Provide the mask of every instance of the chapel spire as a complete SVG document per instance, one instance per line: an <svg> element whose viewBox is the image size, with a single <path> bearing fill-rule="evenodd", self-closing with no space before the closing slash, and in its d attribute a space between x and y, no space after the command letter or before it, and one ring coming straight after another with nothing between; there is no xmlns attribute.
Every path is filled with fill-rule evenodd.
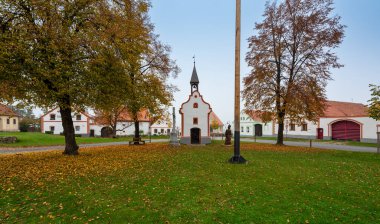
<svg viewBox="0 0 380 224"><path fill-rule="evenodd" d="M195 64L195 59L194 61L194 65L192 74L190 82L191 86L191 93L195 92L193 91L198 91L199 80L198 77Z"/></svg>

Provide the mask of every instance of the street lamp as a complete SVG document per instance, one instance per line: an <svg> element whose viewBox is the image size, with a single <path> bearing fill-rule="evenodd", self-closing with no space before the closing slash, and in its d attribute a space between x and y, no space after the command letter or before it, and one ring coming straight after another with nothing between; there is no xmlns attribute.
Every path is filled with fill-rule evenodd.
<svg viewBox="0 0 380 224"><path fill-rule="evenodd" d="M235 94L234 117L234 155L229 160L230 163L239 164L248 162L240 155L240 50L241 28L241 0L236 0L236 19L235 42Z"/></svg>

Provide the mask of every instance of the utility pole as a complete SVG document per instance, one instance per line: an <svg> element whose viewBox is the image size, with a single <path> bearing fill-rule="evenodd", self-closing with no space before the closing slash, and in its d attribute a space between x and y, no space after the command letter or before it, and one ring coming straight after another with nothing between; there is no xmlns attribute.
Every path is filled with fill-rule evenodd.
<svg viewBox="0 0 380 224"><path fill-rule="evenodd" d="M241 0L236 0L236 19L235 42L235 94L234 117L234 155L230 158L229 163L244 163L248 162L240 155L240 51L241 29Z"/></svg>

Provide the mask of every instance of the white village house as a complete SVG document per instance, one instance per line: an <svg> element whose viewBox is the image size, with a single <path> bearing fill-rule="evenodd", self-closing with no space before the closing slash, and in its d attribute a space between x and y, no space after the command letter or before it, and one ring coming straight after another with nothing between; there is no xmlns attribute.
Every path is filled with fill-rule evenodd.
<svg viewBox="0 0 380 224"><path fill-rule="evenodd" d="M127 110L124 110L119 116L119 120L117 121L117 125L116 129L117 129L116 135L119 136L127 136L134 135L135 129L134 122L132 118ZM149 133L151 122L148 111L146 110L142 110L138 115L139 124L139 128L140 134L144 135L148 135ZM91 129L95 130L94 131L95 136L103 136L104 132L104 131L109 125L104 121L103 121L99 116L94 119L95 120L94 124L91 125Z"/></svg>
<svg viewBox="0 0 380 224"><path fill-rule="evenodd" d="M273 123L272 121L268 122L262 122L262 120L254 111L250 111L242 110L240 114L240 135L243 137L248 137L259 136L257 137L266 136L273 136Z"/></svg>
<svg viewBox="0 0 380 224"><path fill-rule="evenodd" d="M59 108L55 108L45 113L47 114L42 115L40 119L41 123L41 132L43 133L48 132L59 135L59 134L63 133L62 119L60 113ZM84 112L73 112L72 115L75 133L75 134L79 134L85 136L90 136L91 124L92 120L92 116Z"/></svg>
<svg viewBox="0 0 380 224"><path fill-rule="evenodd" d="M285 119L285 125L284 136L289 137L332 140L349 140L367 142L376 142L377 136L376 132L380 130L380 121L370 118L368 114L368 108L364 105L359 103L355 103L331 101L327 101L327 105L326 110L316 123L307 121L299 125L295 124L289 119ZM278 125L276 123L273 135L277 134Z"/></svg>
<svg viewBox="0 0 380 224"><path fill-rule="evenodd" d="M151 125L150 130L151 135L170 135L172 128L172 123L166 120L162 119L159 120L155 122L155 123Z"/></svg>
<svg viewBox="0 0 380 224"><path fill-rule="evenodd" d="M100 121L95 117L88 114L84 112L73 112L72 115L75 133L84 136L102 136L102 130L108 127L108 125ZM40 117L41 123L41 132L44 133L47 131L57 135L63 133L63 129L61 116L58 107L49 111ZM120 116L120 120L118 121L117 128L119 130L116 134L119 136L133 135L135 129L133 121L129 115L125 110ZM146 135L149 133L150 125L150 120L147 111L142 111L139 116L139 126L141 134Z"/></svg>
<svg viewBox="0 0 380 224"><path fill-rule="evenodd" d="M204 100L198 89L199 81L195 65L195 62L190 83L191 87L191 94L186 102L181 105L179 112L181 115L181 134L180 144L207 144L211 143L210 132L210 114L212 111L210 104L204 101Z"/></svg>

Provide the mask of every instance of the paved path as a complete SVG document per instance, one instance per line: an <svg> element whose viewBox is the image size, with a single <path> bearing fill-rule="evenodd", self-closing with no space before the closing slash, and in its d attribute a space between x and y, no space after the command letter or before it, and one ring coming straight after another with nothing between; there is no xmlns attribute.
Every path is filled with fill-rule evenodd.
<svg viewBox="0 0 380 224"><path fill-rule="evenodd" d="M377 152L377 148L373 147L352 146L345 145L341 145L329 143L317 142L312 142L312 147L315 148L327 149L340 150L346 151L365 152ZM309 147L311 143L307 142L285 141L284 141L285 146L286 145L292 146L296 146ZM273 140L257 140L258 143L263 143L274 144L277 142ZM252 139L243 139L240 141L245 142L254 142L254 140Z"/></svg>
<svg viewBox="0 0 380 224"><path fill-rule="evenodd" d="M345 151L366 152L370 152L374 153L377 152L377 148L373 147L368 147L352 146L342 145L327 143L317 142L313 142L311 147L325 149L341 150ZM64 150L64 146L47 146L43 147L35 147L13 148L0 148L0 154L12 154L28 152L38 152L43 151L60 150ZM82 148L105 146L125 145L129 145L129 142L110 142L106 143L84 144L78 145ZM284 144L291 146L296 146L309 147L309 142L303 142L285 141ZM256 142L260 143L275 144L276 141L272 140L257 140ZM152 139L152 143L163 142L168 142L168 139ZM254 139L241 138L241 142L254 142ZM221 140L221 138L214 138L214 140Z"/></svg>
<svg viewBox="0 0 380 224"><path fill-rule="evenodd" d="M30 152L53 151L51 150L64 150L64 146L62 145L60 146L51 146L31 147L10 148L1 148L0 146L0 154L12 154ZM106 146L125 145L129 145L129 141L126 141L122 142L112 142L102 143L84 144L80 144L79 147L82 148L95 147ZM166 139L152 139L152 143L163 142L167 142L170 140ZM150 140L146 140L147 143Z"/></svg>

